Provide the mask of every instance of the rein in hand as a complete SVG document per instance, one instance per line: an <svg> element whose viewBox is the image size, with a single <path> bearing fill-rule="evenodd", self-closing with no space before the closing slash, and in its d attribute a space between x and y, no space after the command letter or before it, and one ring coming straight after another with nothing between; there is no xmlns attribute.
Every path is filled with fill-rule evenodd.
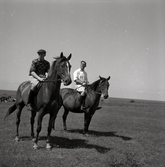
<svg viewBox="0 0 165 167"><path fill-rule="evenodd" d="M41 81L38 82L52 82L56 83L56 81L62 81L60 80L62 79L58 79L55 81L56 80L46 80L48 79Z"/></svg>
<svg viewBox="0 0 165 167"><path fill-rule="evenodd" d="M81 85L80 87L85 87L86 90L92 92L93 91L97 94L101 94L99 95L103 94L101 92L97 92L88 88L90 85L89 83L88 85L84 86ZM76 89L77 91L77 88Z"/></svg>

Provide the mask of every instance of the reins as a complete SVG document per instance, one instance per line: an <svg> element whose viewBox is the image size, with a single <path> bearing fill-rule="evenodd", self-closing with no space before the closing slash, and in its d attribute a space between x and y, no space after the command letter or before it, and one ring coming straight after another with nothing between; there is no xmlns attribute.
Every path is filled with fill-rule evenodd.
<svg viewBox="0 0 165 167"><path fill-rule="evenodd" d="M47 78L43 81L40 82L51 82L56 83L57 80L57 82L63 80L61 78L56 80L50 80L49 81L49 77ZM60 76L64 75L60 73L61 74L57 74ZM69 61L67 61L69 65L70 65ZM56 66L59 67L59 64ZM55 62L56 64L56 61ZM70 70L69 71L70 73Z"/></svg>
<svg viewBox="0 0 165 167"><path fill-rule="evenodd" d="M56 83L56 81L62 81L60 80L62 79L58 79L55 81L56 80L49 80L39 81L42 82L52 82Z"/></svg>
<svg viewBox="0 0 165 167"><path fill-rule="evenodd" d="M88 91L92 92L92 91L97 94L101 95L102 93L92 90L88 89Z"/></svg>
<svg viewBox="0 0 165 167"><path fill-rule="evenodd" d="M97 92L88 88L89 85L85 86L82 86L82 84L79 88L81 87L85 87L86 90L92 92L97 93L95 94L100 94L101 95L103 93ZM77 88L75 89L76 91L77 89Z"/></svg>

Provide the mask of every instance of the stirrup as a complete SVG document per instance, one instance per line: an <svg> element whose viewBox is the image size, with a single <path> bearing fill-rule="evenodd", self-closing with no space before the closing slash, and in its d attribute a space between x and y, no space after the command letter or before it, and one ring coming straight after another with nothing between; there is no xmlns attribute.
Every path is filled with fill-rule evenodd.
<svg viewBox="0 0 165 167"><path fill-rule="evenodd" d="M87 110L85 106L81 106L80 110L81 108L81 111L86 111Z"/></svg>

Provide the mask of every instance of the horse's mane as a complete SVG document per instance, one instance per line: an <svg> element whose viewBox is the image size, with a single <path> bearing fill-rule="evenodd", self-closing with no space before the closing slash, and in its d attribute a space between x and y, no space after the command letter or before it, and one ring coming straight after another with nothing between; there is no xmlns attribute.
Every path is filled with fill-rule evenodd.
<svg viewBox="0 0 165 167"><path fill-rule="evenodd" d="M49 75L50 76L51 76L53 71L55 70L53 69L57 66L56 65L57 60L53 61L48 73Z"/></svg>
<svg viewBox="0 0 165 167"><path fill-rule="evenodd" d="M55 60L52 62L51 69L50 67L51 71L53 71L54 67L55 67L57 60Z"/></svg>
<svg viewBox="0 0 165 167"><path fill-rule="evenodd" d="M61 59L61 57L56 57L54 61L53 61L48 73L49 75L50 77L54 71L55 71L56 65L57 64L63 61L66 61L67 60L65 56L64 55Z"/></svg>
<svg viewBox="0 0 165 167"><path fill-rule="evenodd" d="M100 81L100 79L99 79L95 81L89 85L90 89L95 91Z"/></svg>

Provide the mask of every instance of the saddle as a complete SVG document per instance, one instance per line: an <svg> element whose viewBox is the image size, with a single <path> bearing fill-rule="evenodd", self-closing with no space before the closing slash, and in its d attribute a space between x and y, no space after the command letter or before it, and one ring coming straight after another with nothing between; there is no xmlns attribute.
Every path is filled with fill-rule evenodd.
<svg viewBox="0 0 165 167"><path fill-rule="evenodd" d="M42 86L43 82L38 82L38 83L34 88L33 90L35 95L37 95L39 91ZM30 91L30 90L29 89L29 91Z"/></svg>
<svg viewBox="0 0 165 167"><path fill-rule="evenodd" d="M28 103L28 99L31 89L31 84L29 84L22 93L22 96L25 103L26 105ZM34 102L35 98L36 98L39 91L42 86L42 84L44 83L40 82L34 87L33 91L33 95L31 101Z"/></svg>

